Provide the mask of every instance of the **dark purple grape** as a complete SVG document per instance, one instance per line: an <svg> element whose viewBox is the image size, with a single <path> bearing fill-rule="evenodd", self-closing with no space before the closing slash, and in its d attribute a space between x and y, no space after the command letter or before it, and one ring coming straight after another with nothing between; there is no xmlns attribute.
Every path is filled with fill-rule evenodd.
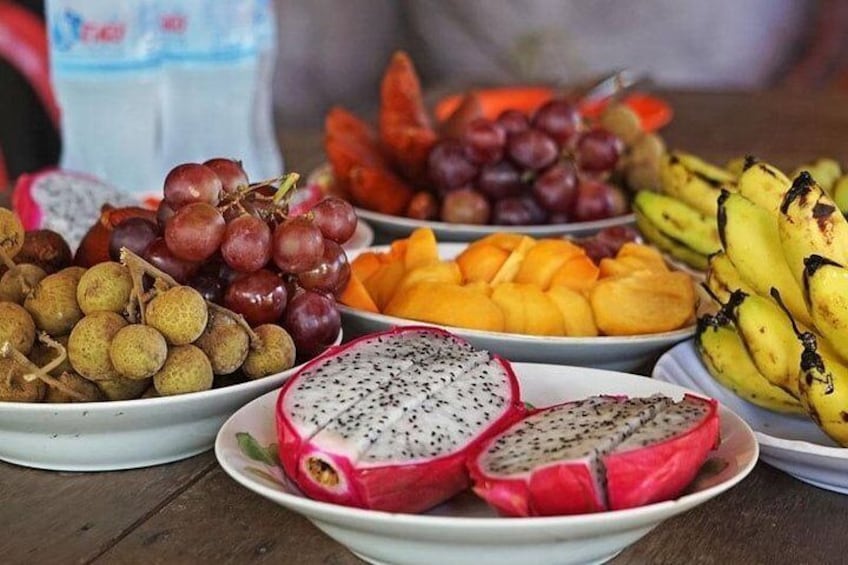
<svg viewBox="0 0 848 565"><path fill-rule="evenodd" d="M497 163L483 166L481 169L475 185L480 192L492 200L501 200L499 199L520 195L524 190L525 186L521 179L521 173L510 161L502 161Z"/></svg>
<svg viewBox="0 0 848 565"><path fill-rule="evenodd" d="M312 208L313 220L325 238L341 244L349 240L353 235L356 229L358 220L352 204L340 198L331 196L323 199Z"/></svg>
<svg viewBox="0 0 848 565"><path fill-rule="evenodd" d="M530 122L527 116L521 111L514 109L506 109L496 118L496 123L502 127L508 136L527 130L530 126Z"/></svg>
<svg viewBox="0 0 848 565"><path fill-rule="evenodd" d="M159 237L152 241L144 253L143 257L155 267L163 271L172 277L180 284L185 284L197 271L200 265L199 262L185 261L176 257L169 249L163 237Z"/></svg>
<svg viewBox="0 0 848 565"><path fill-rule="evenodd" d="M157 225L150 221L143 218L133 217L125 220L113 228L109 238L109 250L110 258L114 261L120 261L120 252L121 248L125 247L137 255L142 256L145 250L153 240L159 236L159 231Z"/></svg>
<svg viewBox="0 0 848 565"><path fill-rule="evenodd" d="M507 145L509 157L517 164L527 169L540 170L550 166L556 160L559 153L559 149L555 141L546 134L536 129L529 129L510 137Z"/></svg>
<svg viewBox="0 0 848 565"><path fill-rule="evenodd" d="M594 237L590 237L576 241L576 243L583 248L589 258L596 263L598 263L605 258L614 258L617 252L606 243Z"/></svg>
<svg viewBox="0 0 848 565"><path fill-rule="evenodd" d="M551 100L539 108L534 115L532 122L533 126L544 132L552 138L561 146L568 145L576 136L581 126L581 116L576 106L565 100Z"/></svg>
<svg viewBox="0 0 848 565"><path fill-rule="evenodd" d="M637 241L638 236L638 232L633 226L614 226L603 229L593 237L602 242L609 247L613 251L613 255L617 254L619 250L625 243Z"/></svg>
<svg viewBox="0 0 848 565"><path fill-rule="evenodd" d="M248 215L243 215L228 223L225 232L221 246L221 254L224 261L234 270L245 273L254 272L264 267L271 258L271 231L267 224L259 218Z"/></svg>
<svg viewBox="0 0 848 565"><path fill-rule="evenodd" d="M465 145L466 156L474 163L480 165L495 163L503 158L506 141L506 131L500 126L485 118L477 118L467 125L463 133L462 140Z"/></svg>
<svg viewBox="0 0 848 565"><path fill-rule="evenodd" d="M554 224L564 224L570 222L570 217L568 214L560 213L553 213L548 215L548 223L553 225Z"/></svg>
<svg viewBox="0 0 848 565"><path fill-rule="evenodd" d="M447 193L442 201L441 214L441 219L446 222L451 223L481 225L488 224L491 212L491 207L488 201L482 194L471 188L463 188Z"/></svg>
<svg viewBox="0 0 848 565"><path fill-rule="evenodd" d="M166 224L164 235L168 247L175 256L181 259L189 261L203 261L208 259L217 252L223 240L226 230L226 223L222 215L215 206L204 202L193 202L180 208Z"/></svg>
<svg viewBox="0 0 848 565"><path fill-rule="evenodd" d="M276 265L282 272L296 274L314 268L321 260L324 249L324 238L319 228L308 218L304 216L298 216L277 226L273 234L272 249L272 256Z"/></svg>
<svg viewBox="0 0 848 565"><path fill-rule="evenodd" d="M546 215L543 209L530 197L514 197L502 199L494 204L492 215L492 223L499 225L531 225L544 223Z"/></svg>
<svg viewBox="0 0 848 565"><path fill-rule="evenodd" d="M467 159L464 145L456 140L449 139L439 143L429 152L427 168L429 180L440 190L444 192L460 187L469 183L477 173L477 167Z"/></svg>
<svg viewBox="0 0 848 565"><path fill-rule="evenodd" d="M531 195L525 195L520 197L524 202L524 204L528 211L530 216L530 224L533 225L543 224L547 223L548 217L548 211Z"/></svg>
<svg viewBox="0 0 848 565"><path fill-rule="evenodd" d="M247 175L242 166L241 161L228 158L213 158L204 162L203 165L213 170L221 181L223 192L228 193L236 192L239 187L246 187L249 183Z"/></svg>
<svg viewBox="0 0 848 565"><path fill-rule="evenodd" d="M579 184L577 198L572 213L572 220L578 222L598 220L621 214L621 202L622 196L617 189L603 182L590 179L582 179Z"/></svg>
<svg viewBox="0 0 848 565"><path fill-rule="evenodd" d="M224 305L229 309L244 316L247 322L252 326L276 322L282 316L287 304L287 292L285 283L280 276L266 269L262 269L255 272L244 274L235 279L228 287L224 296Z"/></svg>
<svg viewBox="0 0 848 565"><path fill-rule="evenodd" d="M216 173L210 168L198 163L186 163L174 167L168 174L164 182L163 191L164 198L170 207L175 211L188 204L198 202L203 202L213 205L217 205L222 191L222 182Z"/></svg>
<svg viewBox="0 0 848 565"><path fill-rule="evenodd" d="M197 274L189 280L188 284L197 291L208 301L218 304L222 304L225 290L224 282L218 277L206 274Z"/></svg>
<svg viewBox="0 0 848 565"><path fill-rule="evenodd" d="M550 212L567 214L571 212L577 196L578 179L576 170L571 162L561 162L551 167L535 179L532 188L532 192L538 202Z"/></svg>
<svg viewBox="0 0 848 565"><path fill-rule="evenodd" d="M163 233L168 220L175 214L173 207L172 209L165 200L161 200L158 205L157 210L157 222L159 230Z"/></svg>
<svg viewBox="0 0 848 565"><path fill-rule="evenodd" d="M606 130L599 128L595 128L581 136L577 144L576 152L578 168L590 172L601 172L610 171L614 169L623 150L623 144L619 138Z"/></svg>
<svg viewBox="0 0 848 565"><path fill-rule="evenodd" d="M322 352L335 341L341 326L341 319L334 300L320 293L309 291L304 291L290 300L285 313L284 325L294 341L299 359L311 358Z"/></svg>
<svg viewBox="0 0 848 565"><path fill-rule="evenodd" d="M307 290L318 291L335 295L344 289L350 277L350 266L343 248L333 240L325 240L324 245L324 252L321 262L314 268L297 275L297 279L301 287Z"/></svg>

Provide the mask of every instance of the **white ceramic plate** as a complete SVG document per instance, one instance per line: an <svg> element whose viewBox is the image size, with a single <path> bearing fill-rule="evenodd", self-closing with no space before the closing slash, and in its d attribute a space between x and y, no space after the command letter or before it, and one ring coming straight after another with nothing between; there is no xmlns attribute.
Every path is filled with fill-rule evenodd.
<svg viewBox="0 0 848 565"><path fill-rule="evenodd" d="M190 457L213 447L216 434L224 421L246 403L267 392L279 388L299 367L294 368L265 378L202 392L167 397L119 401L55 404L0 402L0 459L23 466L62 471L104 471L144 467L166 463ZM341 331L335 343L341 343Z"/></svg>
<svg viewBox="0 0 848 565"><path fill-rule="evenodd" d="M630 225L634 225L634 215L630 214L594 221L556 224L516 226L453 224L444 222L418 220L376 212L356 207L357 216L368 221L380 235L392 238L406 237L413 231L421 227L431 227L439 241L468 242L498 232L517 232L536 237L544 237L560 235L578 236L591 235L607 227ZM307 179L307 185L317 184L325 189L333 183L333 176L328 164L323 164L312 172Z"/></svg>
<svg viewBox="0 0 848 565"><path fill-rule="evenodd" d="M512 361L562 364L616 370L635 370L673 345L693 335L695 325L674 331L636 336L562 337L535 336L449 327L450 331L479 347L500 355ZM413 323L417 325L438 325L408 319L362 311L339 304L346 335L350 338ZM454 243L445 243L438 246L441 259L452 259L466 248L466 244ZM351 261L362 252L369 251L383 252L389 250L388 246L377 246L347 254Z"/></svg>
<svg viewBox="0 0 848 565"><path fill-rule="evenodd" d="M653 372L653 378L687 387L717 399L742 417L753 429L760 445L763 461L803 481L825 489L848 494L848 449L840 447L823 433L813 422L803 415L795 416L775 413L756 406L740 398L714 380L703 365L695 349L693 341L689 340L676 346L659 359Z"/></svg>
<svg viewBox="0 0 848 565"><path fill-rule="evenodd" d="M664 520L688 510L716 496L742 480L756 464L758 449L753 433L743 421L724 406L720 406L722 444L711 456L717 474L696 481L689 493L675 500L627 510L575 516L532 518L500 518L487 505L470 493L465 493L424 514L396 514L352 508L312 500L305 497L288 481L276 461L275 405L278 394L271 392L242 408L225 423L218 435L215 451L222 468L241 485L287 508L305 516L323 531L370 563L417 564L438 563L488 565L524 563L540 564L598 563L609 559L646 534ZM662 393L679 399L686 390L681 387L622 373L562 366L515 363L513 367L520 381L522 398L539 406L600 394L624 394L638 396Z"/></svg>

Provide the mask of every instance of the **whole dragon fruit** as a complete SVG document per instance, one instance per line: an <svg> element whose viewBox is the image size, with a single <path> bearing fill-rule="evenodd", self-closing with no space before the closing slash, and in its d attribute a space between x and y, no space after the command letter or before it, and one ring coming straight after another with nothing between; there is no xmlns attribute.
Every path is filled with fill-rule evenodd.
<svg viewBox="0 0 848 565"><path fill-rule="evenodd" d="M576 514L629 508L674 498L692 481L711 450L716 447L719 439L719 422L716 402L689 395L679 402L658 395L646 398L596 396L539 410L479 446L469 465L474 491L504 515L521 516Z"/></svg>
<svg viewBox="0 0 848 565"><path fill-rule="evenodd" d="M277 425L280 459L288 476L310 497L339 504L395 512L417 512L431 508L470 486L466 456L477 444L527 414L520 400L518 382L508 363L444 331L435 328L411 326L366 336L333 350L303 367L282 389L277 402Z"/></svg>

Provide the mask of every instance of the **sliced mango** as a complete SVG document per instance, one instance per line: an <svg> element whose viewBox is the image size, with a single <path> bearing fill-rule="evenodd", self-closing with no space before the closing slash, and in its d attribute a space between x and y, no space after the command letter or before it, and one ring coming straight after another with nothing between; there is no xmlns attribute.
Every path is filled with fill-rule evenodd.
<svg viewBox="0 0 848 565"><path fill-rule="evenodd" d="M650 245L646 245L633 242L626 242L619 250L616 258L633 257L641 259L647 264L652 266L652 270L660 272L667 272L670 270L661 252L656 248Z"/></svg>
<svg viewBox="0 0 848 565"><path fill-rule="evenodd" d="M437 242L433 231L428 228L418 228L410 234L407 242L404 260L405 268L409 270L432 263L439 261Z"/></svg>
<svg viewBox="0 0 848 565"><path fill-rule="evenodd" d="M382 264L371 276L370 275L363 283L368 293L372 298L375 304L381 312L392 298L406 272L403 262L397 261Z"/></svg>
<svg viewBox="0 0 848 565"><path fill-rule="evenodd" d="M526 237L519 233L505 232L498 232L489 235L472 243L471 245L480 245L489 244L509 252L514 250L523 243Z"/></svg>
<svg viewBox="0 0 848 565"><path fill-rule="evenodd" d="M350 264L352 274L359 278L360 281L363 281L370 277L383 263L379 253L372 252L363 252L353 259Z"/></svg>
<svg viewBox="0 0 848 565"><path fill-rule="evenodd" d="M415 320L456 327L500 332L504 330L504 313L488 296L471 288L443 282L421 281L400 290L384 309L384 314Z"/></svg>
<svg viewBox="0 0 848 565"><path fill-rule="evenodd" d="M480 281L488 283L492 280L509 256L511 252L491 244L474 244L469 246L455 258L466 281L473 282Z"/></svg>
<svg viewBox="0 0 848 565"><path fill-rule="evenodd" d="M545 293L558 308L563 317L565 335L571 337L593 337L598 335L598 329L595 323L591 304L584 294L562 286L554 286Z"/></svg>
<svg viewBox="0 0 848 565"><path fill-rule="evenodd" d="M579 255L585 255L584 250L578 246L563 239L542 239L529 249L513 281L521 283L530 283L538 286L545 291L550 285L551 280L558 269L570 259Z"/></svg>
<svg viewBox="0 0 848 565"><path fill-rule="evenodd" d="M481 281L476 281L474 282L465 283L464 287L475 292L481 293L490 298L493 288L488 283Z"/></svg>
<svg viewBox="0 0 848 565"><path fill-rule="evenodd" d="M406 256L406 252L408 245L408 239L401 239L393 241L391 244L389 252L382 254L381 259L385 262L399 261L403 262Z"/></svg>
<svg viewBox="0 0 848 565"><path fill-rule="evenodd" d="M376 305L362 282L355 273L352 272L345 289L338 298L340 303L355 309L376 313L380 312Z"/></svg>
<svg viewBox="0 0 848 565"><path fill-rule="evenodd" d="M410 285L423 281L443 282L458 285L462 283L462 274L459 267L455 261L441 261L407 270L397 288L395 292Z"/></svg>
<svg viewBox="0 0 848 565"><path fill-rule="evenodd" d="M530 249L537 243L534 239L526 236L520 236L521 240L518 244L512 251L490 282L493 286L505 282L513 282L520 269L521 265Z"/></svg>
<svg viewBox="0 0 848 565"><path fill-rule="evenodd" d="M551 279L550 284L550 288L557 286L564 286L573 290L584 292L590 290L595 284L599 277L600 269L589 256L584 254L575 256L566 261L556 272Z"/></svg>
<svg viewBox="0 0 848 565"><path fill-rule="evenodd" d="M564 334L564 324L562 316L558 308L544 292L536 286L531 284L511 283L501 283L493 288L491 299L500 307L504 314L504 327L506 332L535 335L560 336Z"/></svg>

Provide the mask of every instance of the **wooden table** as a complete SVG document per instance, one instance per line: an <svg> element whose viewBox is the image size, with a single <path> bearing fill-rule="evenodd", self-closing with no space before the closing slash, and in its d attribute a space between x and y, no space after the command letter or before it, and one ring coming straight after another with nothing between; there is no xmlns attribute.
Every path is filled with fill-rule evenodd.
<svg viewBox="0 0 848 565"><path fill-rule="evenodd" d="M142 470L90 474L45 472L0 463L0 562L8 564L27 563L303 563L352 564L360 561L301 518L236 485L218 466L211 451L181 462ZM809 486L762 463L737 487L694 510L664 523L612 561L617 564L670 563L845 563L848 497ZM667 95L677 114L665 134L670 146L695 152L718 162L750 152L785 168L821 155L832 155L848 163L848 96L777 93L750 94L673 92ZM294 170L307 171L323 159L318 132L285 132L282 137L287 164Z"/></svg>

